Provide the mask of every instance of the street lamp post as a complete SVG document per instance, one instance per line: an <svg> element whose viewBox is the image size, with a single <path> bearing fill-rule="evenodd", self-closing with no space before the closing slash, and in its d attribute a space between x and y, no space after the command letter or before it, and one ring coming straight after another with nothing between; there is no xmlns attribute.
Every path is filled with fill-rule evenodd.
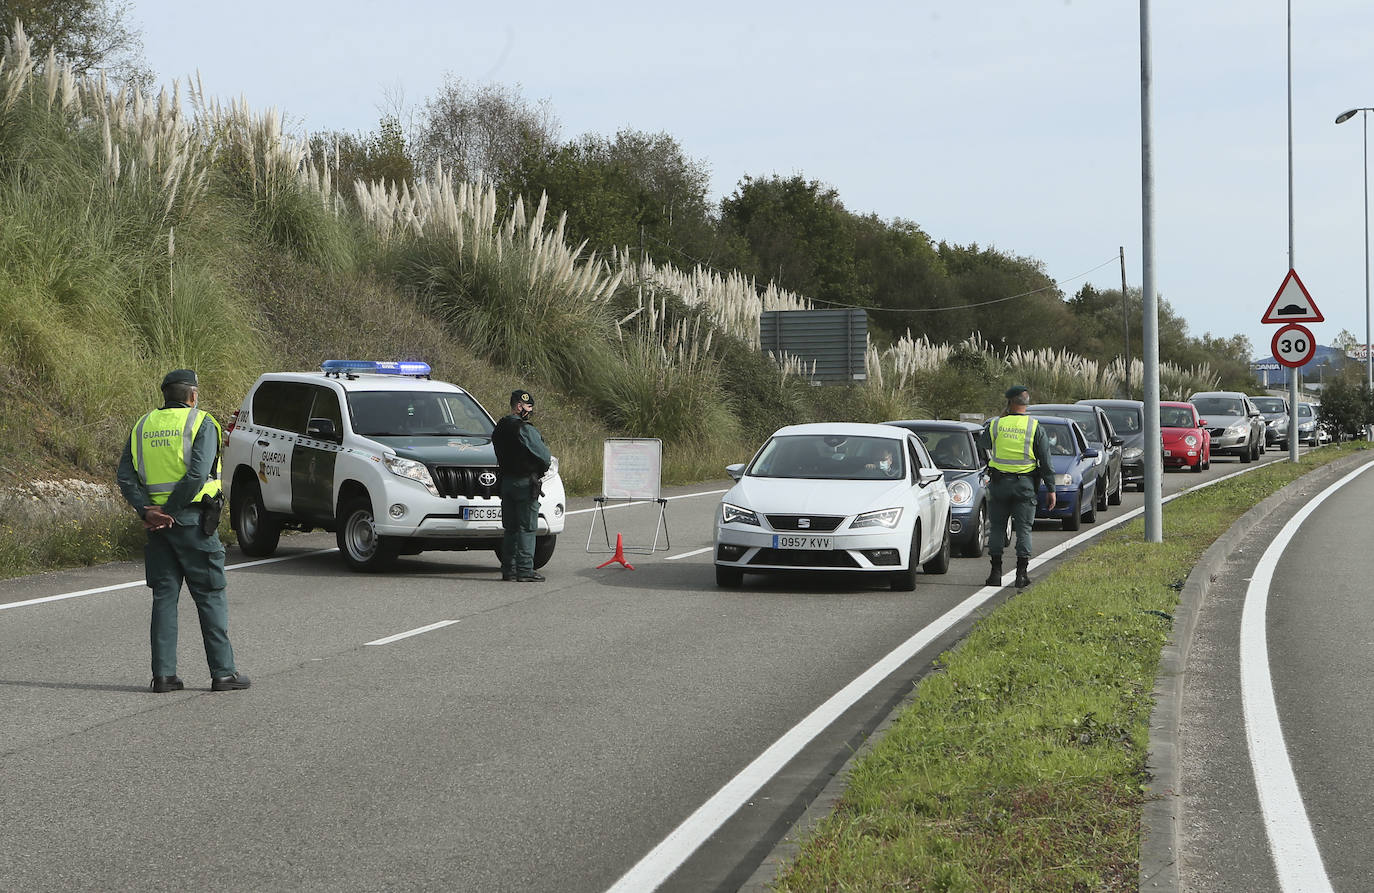
<svg viewBox="0 0 1374 893"><path fill-rule="evenodd" d="M1339 115L1335 120L1336 124L1344 123L1360 113L1362 118L1364 151L1363 163L1364 177L1364 230L1365 264L1366 325L1366 383L1368 388L1374 391L1374 354L1371 350L1370 293L1370 267L1369 214L1367 114L1374 108L1364 107L1349 110Z"/></svg>

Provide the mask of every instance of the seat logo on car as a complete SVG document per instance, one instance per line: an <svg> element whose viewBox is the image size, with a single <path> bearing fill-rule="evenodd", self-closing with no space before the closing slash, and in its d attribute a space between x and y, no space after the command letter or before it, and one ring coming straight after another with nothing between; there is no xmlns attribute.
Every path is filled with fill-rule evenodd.
<svg viewBox="0 0 1374 893"><path fill-rule="evenodd" d="M496 482L496 474L489 471L484 471L479 474L478 480L481 485L485 487L492 487Z"/></svg>
<svg viewBox="0 0 1374 893"><path fill-rule="evenodd" d="M799 518L797 524L798 522L798 529L809 529L811 525L811 519L807 518Z"/></svg>

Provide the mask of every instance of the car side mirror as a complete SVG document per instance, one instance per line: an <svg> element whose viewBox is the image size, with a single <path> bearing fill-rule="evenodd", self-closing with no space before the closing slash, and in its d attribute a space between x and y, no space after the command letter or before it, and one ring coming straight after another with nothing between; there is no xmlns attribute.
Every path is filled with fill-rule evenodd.
<svg viewBox="0 0 1374 893"><path fill-rule="evenodd" d="M735 481L741 480L743 476L745 467L745 463L739 463L726 466L725 470L730 478Z"/></svg>
<svg viewBox="0 0 1374 893"><path fill-rule="evenodd" d="M917 478L919 486L924 487L929 485L944 478L944 473L937 468L922 468L918 470Z"/></svg>
<svg viewBox="0 0 1374 893"><path fill-rule="evenodd" d="M1113 437L1111 441L1111 446L1122 446L1124 443L1124 439L1119 437Z"/></svg>
<svg viewBox="0 0 1374 893"><path fill-rule="evenodd" d="M342 442L342 437L332 420L324 418L310 418L306 430L306 436L322 440L326 440L334 442Z"/></svg>
<svg viewBox="0 0 1374 893"><path fill-rule="evenodd" d="M1095 458L1099 456L1099 451L1094 448L1086 448L1082 454L1084 458Z"/></svg>
<svg viewBox="0 0 1374 893"><path fill-rule="evenodd" d="M1199 419L1198 423L1198 427L1206 427L1208 423L1205 419Z"/></svg>

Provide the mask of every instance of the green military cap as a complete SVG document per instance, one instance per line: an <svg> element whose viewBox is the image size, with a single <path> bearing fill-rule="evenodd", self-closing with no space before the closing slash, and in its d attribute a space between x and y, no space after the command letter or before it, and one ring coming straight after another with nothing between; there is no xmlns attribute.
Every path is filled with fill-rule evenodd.
<svg viewBox="0 0 1374 893"><path fill-rule="evenodd" d="M1006 399L1010 400L1022 393L1028 393L1028 388L1023 385L1014 385L1007 389L1004 395Z"/></svg>
<svg viewBox="0 0 1374 893"><path fill-rule="evenodd" d="M514 406L518 403L525 403L533 405L534 402L532 397L528 391L522 389L518 389L512 392L509 405Z"/></svg>
<svg viewBox="0 0 1374 893"><path fill-rule="evenodd" d="M167 373L162 382L161 387L165 388L173 384L186 384L194 387L198 387L198 380L197 375L194 370L186 369L178 369Z"/></svg>

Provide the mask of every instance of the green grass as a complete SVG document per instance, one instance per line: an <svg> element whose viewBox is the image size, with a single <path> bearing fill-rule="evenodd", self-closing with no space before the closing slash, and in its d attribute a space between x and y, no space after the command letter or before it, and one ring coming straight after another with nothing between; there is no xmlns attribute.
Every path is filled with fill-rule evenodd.
<svg viewBox="0 0 1374 893"><path fill-rule="evenodd" d="M885 736L854 766L844 797L776 882L777 890L1122 891L1138 889L1139 830L1154 676L1182 584L1202 554L1242 513L1304 473L1363 447L1363 443L1309 453L1298 465L1279 462L1175 500L1163 508L1163 544L1145 544L1142 518L1107 532L1097 543L991 613L919 684L913 699Z"/></svg>

